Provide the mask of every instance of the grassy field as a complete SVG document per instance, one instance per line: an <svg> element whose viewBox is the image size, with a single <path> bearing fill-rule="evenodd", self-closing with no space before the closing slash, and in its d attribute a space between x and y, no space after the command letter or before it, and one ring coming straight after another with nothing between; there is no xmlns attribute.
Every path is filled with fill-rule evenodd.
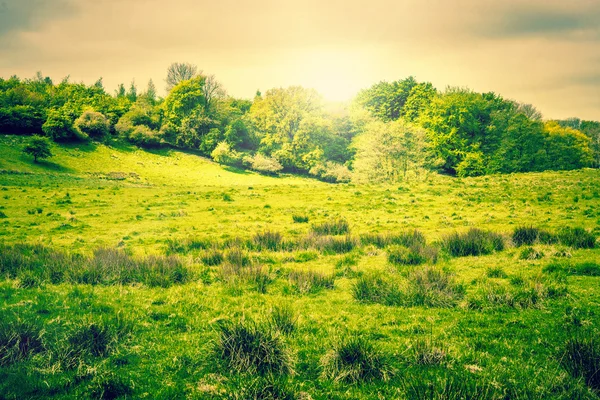
<svg viewBox="0 0 600 400"><path fill-rule="evenodd" d="M167 150L147 152L122 145L86 145L53 147L54 157L36 164L21 152L22 137L0 136L0 399L46 398L337 399L484 399L597 399L600 388L600 313L600 251L595 238L600 235L600 172L596 170L491 176L461 179L431 174L397 185L332 185L296 176L270 177L222 167L196 155Z"/></svg>

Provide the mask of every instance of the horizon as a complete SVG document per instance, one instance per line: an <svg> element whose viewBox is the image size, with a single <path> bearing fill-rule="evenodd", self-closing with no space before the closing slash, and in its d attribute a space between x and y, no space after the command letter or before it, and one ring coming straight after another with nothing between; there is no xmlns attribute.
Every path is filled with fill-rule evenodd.
<svg viewBox="0 0 600 400"><path fill-rule="evenodd" d="M359 1L329 3L261 0L255 3L226 1L218 4L180 0L170 4L153 0L139 7L134 0L117 1L109 0L94 4L79 0L0 0L0 50L5 56L0 59L0 77L32 78L38 70L56 82L69 75L72 82L92 84L101 77L107 92L113 94L120 82L128 86L134 79L139 92L144 91L149 79L153 80L161 96L165 96L164 83L168 66L173 62L190 62L207 74L214 75L230 96L252 99L257 90L264 92L272 88L298 86L315 89L328 101L337 103L351 100L359 91L381 81L393 81L413 76L419 81L431 82L436 88L465 87L478 92L494 92L505 98L532 104L548 119L580 118L600 121L600 56L600 3L592 0L577 0L568 5L556 0L547 2L537 1L524 5L515 0L488 2L465 0L450 4L435 0L422 4L414 0L397 3L385 0L374 0L366 7Z"/></svg>

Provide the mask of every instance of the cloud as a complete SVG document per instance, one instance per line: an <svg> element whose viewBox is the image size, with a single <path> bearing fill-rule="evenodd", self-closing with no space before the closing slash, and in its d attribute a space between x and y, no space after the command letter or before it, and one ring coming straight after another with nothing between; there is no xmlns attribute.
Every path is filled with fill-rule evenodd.
<svg viewBox="0 0 600 400"><path fill-rule="evenodd" d="M47 22L55 21L60 18L70 16L75 12L75 8L73 4L66 0L0 0L0 37L6 36L11 33L27 31L36 31L42 29Z"/></svg>

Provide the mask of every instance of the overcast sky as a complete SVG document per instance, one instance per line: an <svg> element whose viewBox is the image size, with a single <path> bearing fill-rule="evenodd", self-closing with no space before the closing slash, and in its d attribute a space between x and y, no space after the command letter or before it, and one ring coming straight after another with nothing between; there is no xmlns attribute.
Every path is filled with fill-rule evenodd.
<svg viewBox="0 0 600 400"><path fill-rule="evenodd" d="M151 77L162 92L167 67L173 62L190 62L218 78L232 96L251 98L257 90L298 85L315 88L331 101L349 99L359 90L382 80L397 80L412 75L420 81L431 81L439 90L449 86L463 86L479 91L494 91L508 98L533 104L548 118L576 117L600 120L600 0L212 0L0 0L0 76L32 77L38 70L57 81L66 76L90 84L102 77L106 88L112 92L120 81L129 84L133 78L142 91Z"/></svg>

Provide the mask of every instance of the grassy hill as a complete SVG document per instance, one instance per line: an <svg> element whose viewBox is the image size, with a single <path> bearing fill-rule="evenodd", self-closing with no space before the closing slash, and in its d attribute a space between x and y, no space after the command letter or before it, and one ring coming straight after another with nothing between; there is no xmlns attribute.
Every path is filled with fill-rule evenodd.
<svg viewBox="0 0 600 400"><path fill-rule="evenodd" d="M22 137L0 136L0 259L0 316L0 397L116 398L300 398L304 399L455 398L597 398L600 347L598 343L600 250L585 244L600 233L600 173L596 170L491 176L459 179L432 174L397 185L332 185L295 176L269 177L222 167L196 155L166 150L147 152L121 145L54 146L54 157L37 164L21 153ZM524 231L527 240L534 233L532 244L520 245L516 227L535 227Z"/></svg>

